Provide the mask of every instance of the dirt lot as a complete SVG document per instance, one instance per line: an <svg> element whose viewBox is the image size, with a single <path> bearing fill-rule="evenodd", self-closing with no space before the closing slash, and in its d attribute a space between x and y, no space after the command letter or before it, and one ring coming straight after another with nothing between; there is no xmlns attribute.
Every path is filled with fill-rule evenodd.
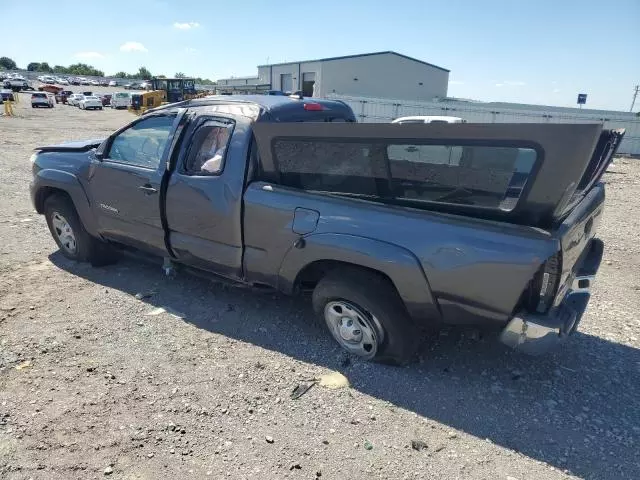
<svg viewBox="0 0 640 480"><path fill-rule="evenodd" d="M579 332L561 351L539 359L508 352L493 335L448 329L425 345L421 362L404 369L374 365L344 357L323 330L314 325L306 301L254 294L192 277L165 278L157 265L128 258L113 266L97 269L67 261L58 253L42 218L33 212L28 195L31 149L37 145L104 136L133 118L124 111L84 111L60 105L50 110L32 110L24 97L15 117L0 119L0 479L169 479L173 478L412 479L640 479L640 265L640 161L618 160L608 176L608 207L600 235L608 245L591 304ZM291 390L301 382L332 372L340 371L351 381L351 388L329 389L316 385L296 401L290 398Z"/></svg>

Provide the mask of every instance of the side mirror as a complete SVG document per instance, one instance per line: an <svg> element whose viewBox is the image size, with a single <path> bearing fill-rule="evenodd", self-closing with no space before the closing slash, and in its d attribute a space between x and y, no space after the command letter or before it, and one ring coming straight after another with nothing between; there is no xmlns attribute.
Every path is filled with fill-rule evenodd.
<svg viewBox="0 0 640 480"><path fill-rule="evenodd" d="M95 158L101 161L105 158L105 150L109 141L109 139L105 139L96 149L94 153Z"/></svg>

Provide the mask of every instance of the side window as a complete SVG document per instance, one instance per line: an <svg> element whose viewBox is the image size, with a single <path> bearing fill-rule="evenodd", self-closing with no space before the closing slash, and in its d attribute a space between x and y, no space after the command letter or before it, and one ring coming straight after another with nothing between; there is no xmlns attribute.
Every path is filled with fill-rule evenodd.
<svg viewBox="0 0 640 480"><path fill-rule="evenodd" d="M398 198L462 204L501 209L507 211L512 210L523 190L536 159L536 151L526 148L487 146L415 145L391 144L387 148L391 174L396 183L395 192Z"/></svg>
<svg viewBox="0 0 640 480"><path fill-rule="evenodd" d="M115 137L111 144L107 160L151 169L157 169L159 165L165 148L168 142L173 123L176 117L175 115L149 117L135 124Z"/></svg>
<svg viewBox="0 0 640 480"><path fill-rule="evenodd" d="M284 185L306 190L375 197L390 201L430 202L456 204L509 211L515 207L528 181L537 159L536 151L529 148L508 147L485 145L472 146L443 144L439 145L411 144L382 139L345 142L319 139L313 141L284 139L276 139L273 144L274 167L279 174L279 182Z"/></svg>
<svg viewBox="0 0 640 480"><path fill-rule="evenodd" d="M191 175L218 175L223 169L228 145L232 135L234 124L215 121L208 121L198 128L194 134L189 151L184 164L184 173Z"/></svg>

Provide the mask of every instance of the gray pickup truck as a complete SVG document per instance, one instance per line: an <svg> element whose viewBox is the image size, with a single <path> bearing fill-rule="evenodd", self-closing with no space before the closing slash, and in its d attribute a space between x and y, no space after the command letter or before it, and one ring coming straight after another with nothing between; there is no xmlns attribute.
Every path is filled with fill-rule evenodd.
<svg viewBox="0 0 640 480"><path fill-rule="evenodd" d="M117 247L133 248L164 257L167 263L196 268L250 286L271 288L288 294L311 291L314 310L343 349L362 358L397 363L410 362L419 345L420 333L442 323L482 325L502 329L501 340L509 346L531 353L543 352L575 331L589 301L589 291L603 254L603 242L594 237L603 212L605 193L601 179L624 134L595 124L357 124L350 108L341 102L273 96L224 96L179 102L150 111L105 139L38 148L33 156L32 201L38 213L45 215L51 233L65 257L98 265L112 261Z"/></svg>

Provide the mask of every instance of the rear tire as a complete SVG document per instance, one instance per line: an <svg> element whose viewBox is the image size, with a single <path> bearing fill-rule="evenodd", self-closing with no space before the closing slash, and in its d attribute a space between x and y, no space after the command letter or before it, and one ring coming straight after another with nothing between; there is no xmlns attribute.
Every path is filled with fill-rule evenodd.
<svg viewBox="0 0 640 480"><path fill-rule="evenodd" d="M114 263L116 259L115 253L109 245L91 236L84 227L70 198L59 194L50 195L45 201L44 212L50 232L63 255L72 260L80 262L89 262L95 266L99 266Z"/></svg>
<svg viewBox="0 0 640 480"><path fill-rule="evenodd" d="M398 365L404 365L414 360L420 344L418 331L409 316L404 304L391 282L381 275L358 268L345 267L333 270L320 280L314 290L312 298L314 311L343 349L366 360L370 360Z"/></svg>

